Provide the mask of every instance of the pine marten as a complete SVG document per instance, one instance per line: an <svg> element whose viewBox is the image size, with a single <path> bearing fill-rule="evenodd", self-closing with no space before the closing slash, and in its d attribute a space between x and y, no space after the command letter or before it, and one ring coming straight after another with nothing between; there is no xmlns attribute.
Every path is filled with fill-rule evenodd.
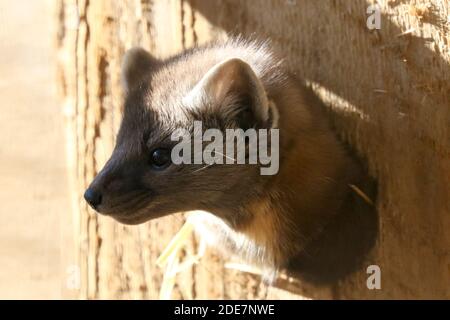
<svg viewBox="0 0 450 320"><path fill-rule="evenodd" d="M140 224L152 219L183 211L200 210L210 212L197 215L194 219L197 231L210 243L226 253L235 255L271 274L283 269L318 283L336 281L355 268L375 241L377 219L374 207L362 193L374 201L373 184L360 163L337 137L328 121L322 104L302 82L286 71L280 59L272 51L268 43L231 39L187 51L166 60L158 60L142 48L133 48L126 53L122 69L123 84L126 95L123 118L112 155L86 191L84 197L95 210L125 224ZM193 135L195 121L201 121L202 129L277 129L279 134L279 167L276 174L261 175L261 164L234 164L174 163L172 151L177 142L171 138L174 132L181 129Z"/></svg>

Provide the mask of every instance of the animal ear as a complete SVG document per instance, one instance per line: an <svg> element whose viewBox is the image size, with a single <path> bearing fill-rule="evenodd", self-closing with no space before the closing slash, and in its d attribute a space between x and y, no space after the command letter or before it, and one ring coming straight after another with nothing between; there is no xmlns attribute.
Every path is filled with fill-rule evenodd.
<svg viewBox="0 0 450 320"><path fill-rule="evenodd" d="M183 101L193 106L205 104L219 107L222 114L237 121L238 125L242 128L259 127L266 127L271 126L272 105L269 102L263 85L249 64L238 58L232 58L218 64L211 68L187 95Z"/></svg>
<svg viewBox="0 0 450 320"><path fill-rule="evenodd" d="M148 73L159 65L160 61L155 58L149 53L145 50L138 47L127 50L123 59L121 77L123 86L125 91L128 92L139 84Z"/></svg>

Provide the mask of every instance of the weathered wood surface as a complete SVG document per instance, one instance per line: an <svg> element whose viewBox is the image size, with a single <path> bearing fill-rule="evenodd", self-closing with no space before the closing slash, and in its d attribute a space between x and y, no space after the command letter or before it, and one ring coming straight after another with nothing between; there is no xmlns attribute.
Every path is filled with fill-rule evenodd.
<svg viewBox="0 0 450 320"><path fill-rule="evenodd" d="M81 200L82 191L109 156L120 120L122 96L119 75L121 57L126 49L139 44L160 57L166 57L185 48L234 33L271 40L274 46L284 57L291 71L307 79L327 103L339 131L367 160L371 172L379 181L379 216L380 232L377 244L366 263L381 266L382 290L368 290L366 286L367 275L365 268L333 287L310 288L294 283L283 285L299 295L268 287L256 277L225 268L223 262L210 251L196 266L178 275L173 298L450 298L450 133L450 3L444 0L420 1L379 1L381 9L381 30L370 31L366 25L368 1L324 0L266 0L254 1L160 0L110 1L60 0L58 4L59 20L59 84L66 107L71 111L74 136L72 143L78 169L79 209L79 262L82 272L82 286L79 293L82 298L158 298L162 272L154 264L156 258L182 224L182 215L165 218L136 227L126 227L106 218L95 215ZM196 251L197 243L193 238L185 253L189 255Z"/></svg>

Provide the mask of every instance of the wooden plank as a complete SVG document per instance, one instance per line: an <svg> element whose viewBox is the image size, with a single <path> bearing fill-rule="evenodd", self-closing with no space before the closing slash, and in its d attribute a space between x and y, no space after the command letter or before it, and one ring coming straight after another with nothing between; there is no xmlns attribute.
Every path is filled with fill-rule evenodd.
<svg viewBox="0 0 450 320"><path fill-rule="evenodd" d="M122 97L119 78L121 58L126 49L134 45L142 45L158 57L167 57L185 48L234 33L271 40L291 71L308 80L316 91L328 104L330 113L340 134L366 158L371 172L379 181L379 197L378 201L380 232L376 247L366 263L381 266L383 290L368 290L366 286L367 275L365 268L333 287L317 288L293 283L283 286L294 294L267 287L257 277L224 268L224 261L209 251L200 264L178 275L173 298L285 298L289 297L338 298L450 298L450 234L449 174L450 72L449 25L450 3L442 0L401 2L397 1L380 1L381 30L369 30L366 25L368 1L320 0L287 1L281 0L239 1L162 0L113 2L104 0L92 2L61 0L59 47L65 58L60 61L61 91L65 102L74 113L73 126L76 131L75 151L78 170L80 263L83 283L80 296L86 298L158 298L162 272L153 263L183 222L182 215L157 220L138 227L126 227L91 212L81 200L82 191L110 154L119 123ZM76 28L70 27L74 7L79 13L79 23ZM197 243L193 238L183 254L194 254ZM428 3L428 9L420 9Z"/></svg>

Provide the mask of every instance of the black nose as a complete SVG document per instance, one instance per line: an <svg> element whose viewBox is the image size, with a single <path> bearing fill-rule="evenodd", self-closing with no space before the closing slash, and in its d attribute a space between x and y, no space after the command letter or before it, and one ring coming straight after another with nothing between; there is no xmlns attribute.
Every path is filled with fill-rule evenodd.
<svg viewBox="0 0 450 320"><path fill-rule="evenodd" d="M88 202L91 207L95 209L100 205L102 200L102 196L100 192L94 189L90 188L89 188L85 191L84 196L85 200Z"/></svg>

